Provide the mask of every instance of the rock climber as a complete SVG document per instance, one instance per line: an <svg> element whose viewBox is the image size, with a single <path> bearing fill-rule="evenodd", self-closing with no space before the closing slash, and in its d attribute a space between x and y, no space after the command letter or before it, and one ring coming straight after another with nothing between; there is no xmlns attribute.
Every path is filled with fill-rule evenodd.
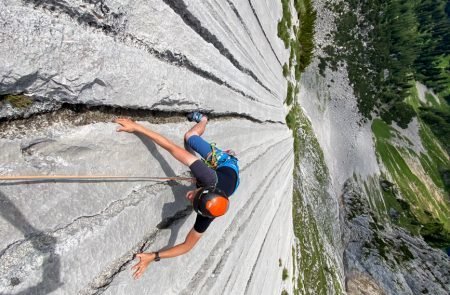
<svg viewBox="0 0 450 295"><path fill-rule="evenodd" d="M148 137L154 142L169 152L172 156L185 165L189 167L197 183L197 188L186 193L186 198L193 203L193 207L197 214L196 220L194 225L187 235L184 242L167 249L155 252L135 254L140 261L132 267L133 276L136 280L141 277L151 262L166 258L175 257L186 253L194 247L214 219L226 213L229 205L229 198L235 191L239 184L239 173L238 160L231 151L224 151L209 143L201 137L205 131L208 120L207 116L198 112L188 114L188 120L197 123L183 136L187 146L200 155L201 159L159 134L127 118L119 118L114 121L121 125L116 131L141 134Z"/></svg>

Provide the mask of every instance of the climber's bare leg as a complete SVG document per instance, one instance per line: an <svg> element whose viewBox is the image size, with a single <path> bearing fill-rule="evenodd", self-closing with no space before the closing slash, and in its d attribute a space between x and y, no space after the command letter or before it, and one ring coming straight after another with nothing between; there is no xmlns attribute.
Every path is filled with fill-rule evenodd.
<svg viewBox="0 0 450 295"><path fill-rule="evenodd" d="M195 125L188 131L185 134L184 138L186 142L187 142L190 136L195 135L202 136L206 128L207 123L208 121L208 119L205 114L203 116L200 122L199 122Z"/></svg>
<svg viewBox="0 0 450 295"><path fill-rule="evenodd" d="M150 139L155 143L166 150L176 159L182 163L189 167L192 163L199 159L184 149L180 147L170 140L162 135L143 126L127 118L118 118L113 121L121 125L117 130L118 132L122 131L132 133L136 133L144 135Z"/></svg>

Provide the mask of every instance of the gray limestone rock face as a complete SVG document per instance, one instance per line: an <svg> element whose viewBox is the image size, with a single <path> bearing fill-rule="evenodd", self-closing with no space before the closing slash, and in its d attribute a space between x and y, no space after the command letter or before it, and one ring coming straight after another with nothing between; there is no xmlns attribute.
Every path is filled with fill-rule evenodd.
<svg viewBox="0 0 450 295"><path fill-rule="evenodd" d="M250 31L242 31L242 21L235 17L236 24L221 22L229 34L221 35L216 30L223 30L222 26L214 24L217 28L206 29L210 21L205 19L222 7L218 4L200 8L189 6L182 1L154 1L150 3L138 1L109 1L86 3L79 1L57 1L49 2L9 0L1 3L0 16L2 31L0 35L1 77L0 94L23 93L56 103L60 102L120 106L171 111L181 111L201 109L217 113L236 113L249 115L260 120L284 121L283 104L286 86L281 71L281 66L272 52L267 49L268 45L261 47L247 40L258 38ZM232 13L231 2L227 4L227 13Z"/></svg>
<svg viewBox="0 0 450 295"><path fill-rule="evenodd" d="M414 236L399 227L378 221L368 203L368 198L365 194L364 189L360 187L357 181L349 180L344 184L343 199L343 216L345 227L343 236L345 245L344 258L347 291L352 294L450 294L450 259L443 251L432 248L419 236Z"/></svg>
<svg viewBox="0 0 450 295"><path fill-rule="evenodd" d="M281 15L281 4L269 1L138 1L116 0L94 1L77 0L63 1L4 0L0 4L0 175L75 175L190 176L190 170L150 140L133 134L116 132L117 125L111 122L114 117L127 116L162 134L180 146L184 146L183 135L194 125L185 119L185 114L193 110L208 112L210 118L204 138L225 149L231 148L238 152L241 182L237 192L232 196L229 213L213 222L194 249L185 255L152 264L140 280L134 282L130 267L137 262L133 255L143 251L152 251L182 243L193 225L196 215L184 194L195 186L189 182L98 181L90 180L0 182L0 294L243 294L277 294L291 286L283 282L279 260L292 267L292 203L293 141L291 132L284 123L285 113L283 105L287 86L280 67L289 55L276 35L276 24ZM11 94L26 95L33 103L20 109L5 98Z"/></svg>
<svg viewBox="0 0 450 295"><path fill-rule="evenodd" d="M241 120L210 122L206 138L225 148L231 147L239 152L242 184L232 199L231 211L225 217L215 221L197 247L187 255L153 265L142 280L133 283L128 265L134 255L145 243L145 250L155 250L181 242L192 227L195 216L183 195L193 186L185 183L97 182L93 181L52 183L19 182L1 185L1 198L2 204L0 224L2 231L2 263L0 267L2 292L15 293L30 290L44 290L39 284L61 293L93 293L111 282L110 293L163 293L172 289L174 293L207 290L228 281L223 279L203 281L213 275L226 277L237 273L228 271L229 266L235 269L238 263L248 270L239 273L240 284L228 280L230 292L250 288L247 281L259 268L260 260L269 259L274 265L278 258L260 254L252 250L268 247L273 234L278 245L277 256L289 257L290 238L280 245L277 237L278 230L274 228L287 220L291 204L282 198L291 190L292 160L292 142L289 131L281 125L251 123ZM147 139L130 134L117 133L114 123L98 123L64 130L46 137L0 140L10 168L2 167L2 174L28 174L99 175L105 174L173 176L186 174L189 170ZM189 128L188 123L145 126L166 135L181 146L183 132ZM162 281L161 277L177 277L175 286L172 279ZM13 286L10 281L14 278L21 283ZM255 256L244 255L242 251L251 251ZM48 280L55 280L58 284L51 285ZM264 167L272 164L272 170Z"/></svg>

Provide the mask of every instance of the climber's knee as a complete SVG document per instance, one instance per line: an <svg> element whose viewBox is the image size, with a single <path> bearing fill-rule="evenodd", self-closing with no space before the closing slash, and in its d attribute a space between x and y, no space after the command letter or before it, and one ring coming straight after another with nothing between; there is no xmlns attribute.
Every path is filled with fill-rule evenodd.
<svg viewBox="0 0 450 295"><path fill-rule="evenodd" d="M186 132L184 136L184 139L186 143L187 143L190 137L194 135L200 136L199 135L198 133L197 135L197 133L190 130Z"/></svg>

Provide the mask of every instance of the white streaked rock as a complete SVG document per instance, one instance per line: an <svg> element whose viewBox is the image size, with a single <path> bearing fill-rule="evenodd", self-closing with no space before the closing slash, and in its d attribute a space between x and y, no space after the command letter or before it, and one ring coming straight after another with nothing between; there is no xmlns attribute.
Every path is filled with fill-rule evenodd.
<svg viewBox="0 0 450 295"><path fill-rule="evenodd" d="M130 28L117 25L101 18L90 21L94 16L86 20L78 16L70 16L69 11L78 10L83 16L88 12L67 4L53 12L40 6L33 7L16 0L9 0L0 4L2 24L0 55L2 82L0 86L0 93L24 92L53 101L102 105L102 104L173 111L201 109L222 113L237 113L250 115L260 120L283 121L282 106L284 86L280 84L273 91L280 94L275 96L262 87L252 78L236 68L211 45L203 40L180 20L168 6L159 2L153 6L156 12L148 11L148 15L166 25L155 26L144 22L130 21ZM133 6L130 13L149 7L147 3L140 6ZM145 17L138 13L137 19ZM172 36L172 40L161 36ZM95 29L102 25L105 29Z"/></svg>
<svg viewBox="0 0 450 295"><path fill-rule="evenodd" d="M2 239L2 249L11 244L16 243L3 253L0 269L2 279L0 284L2 292L25 290L38 282L42 275L42 264L48 265L45 260L51 252L58 264L53 270L60 273L63 284L58 290L63 293L75 293L81 290L89 290L88 284L137 245L145 235L153 235L149 250L155 250L176 242L181 242L192 226L195 216L187 211L188 218L182 218L168 229L158 230L157 225L164 219L186 209L187 203L183 197L189 187L143 183L48 183L13 185L1 185L2 201L10 203L12 219L0 219L0 227L6 239ZM292 142L289 131L282 125L254 123L244 120L211 121L204 137L226 148L231 147L239 152L242 183L232 200L232 209L225 217L214 222L203 239L201 245L188 255L153 265L144 278L140 282L133 282L128 270L123 272L115 279L110 287L113 293L116 287L125 282L126 289L141 292L161 293L171 287L176 293L186 289L194 281L195 273L201 271L211 252L224 237L229 239L230 257L241 252L241 247L260 248L266 235L270 235L268 228L260 228L258 245L247 244L255 233L253 224L271 224L276 209L283 203L290 204L289 194L292 181ZM166 152L132 134L116 133L114 123L98 123L72 129L53 138L3 140L0 144L7 149L9 162L17 165L12 172L16 174L65 174L86 175L112 174L166 176L181 175L188 170ZM182 145L182 135L189 127L188 123L181 124L147 125ZM24 240L22 235L41 233L49 237L51 251L42 253L38 249L46 244L39 238ZM8 287L10 277L18 278L21 282L16 288ZM173 286L173 280L160 281L162 274L166 277L179 277ZM23 254L33 259L34 263L22 261ZM289 257L285 247L277 256ZM249 234L236 231L245 225ZM258 214L252 215L255 204L259 204ZM211 272L219 261L214 261L208 268ZM238 241L246 241L243 245L233 247ZM269 179L263 177L267 174L272 174ZM24 270L19 273L15 269L20 268ZM187 272L193 276L180 275Z"/></svg>

